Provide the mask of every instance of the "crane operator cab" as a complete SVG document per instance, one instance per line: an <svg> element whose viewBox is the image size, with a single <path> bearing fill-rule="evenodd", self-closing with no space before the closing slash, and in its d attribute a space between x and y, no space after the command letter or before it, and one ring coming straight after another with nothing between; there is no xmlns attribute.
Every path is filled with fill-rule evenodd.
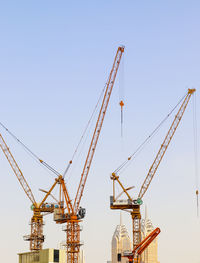
<svg viewBox="0 0 200 263"><path fill-rule="evenodd" d="M126 199L122 199L114 200L114 197L112 196L110 196L110 208L113 209L131 209L136 206L139 206L143 204L143 201L139 198L134 200Z"/></svg>
<svg viewBox="0 0 200 263"><path fill-rule="evenodd" d="M84 218L86 213L86 209L81 207L80 207L78 211L78 216L77 214L78 219L80 219Z"/></svg>

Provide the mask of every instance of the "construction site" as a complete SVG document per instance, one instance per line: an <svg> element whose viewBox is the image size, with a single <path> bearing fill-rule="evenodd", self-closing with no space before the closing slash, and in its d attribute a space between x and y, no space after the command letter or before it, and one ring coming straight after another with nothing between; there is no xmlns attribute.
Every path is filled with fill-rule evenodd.
<svg viewBox="0 0 200 263"><path fill-rule="evenodd" d="M112 9L112 4L103 3L97 7L62 3L59 8L53 2L46 6L43 2L40 10L34 5L4 6L6 10L18 10L15 29L12 19L9 25L6 15L2 17L6 22L8 32L12 32L2 45L2 56L4 63L2 67L2 97L0 127L0 195L2 202L0 232L1 230L0 249L2 257L0 262L17 263L114 263L199 263L200 258L198 241L200 233L199 216L199 136L198 123L200 111L199 104L199 80L195 71L200 60L193 51L198 49L191 43L182 41L186 33L181 31L175 16L171 18L176 22L171 25L175 40L173 44L169 41L171 34L166 26L167 14L171 14L171 5L166 5L166 16L162 6L158 6L163 16L159 21L163 22L162 28L157 21L160 12L151 9L152 14L144 10L143 18L148 29L139 24L141 31L132 28L132 22L139 22L141 18L133 6L143 10L141 5L130 3L125 7L116 7L116 14ZM180 18L183 24L186 17L180 12ZM67 18L65 11L71 8ZM193 33L188 28L187 36ZM130 11L134 10L135 19ZM186 46L190 50L187 56ZM123 19L119 21L122 12Z"/></svg>
<svg viewBox="0 0 200 263"><path fill-rule="evenodd" d="M85 187L101 131L111 95L112 91L125 47L120 45L117 50L109 76L101 95L83 134L63 174L60 173L39 157L30 149L6 127L1 123L1 127L35 159L40 164L54 174L55 179L52 185L47 190L39 189L44 195L41 201L36 200L34 195L18 164L9 147L0 133L0 146L8 162L25 193L31 203L31 209L33 213L30 222L30 234L24 236L24 240L29 242L29 246L30 252L19 253L19 263L34 263L38 262L42 263L57 262L80 263L80 249L82 245L81 238L81 223L84 219L86 214L86 208L81 207L81 200L84 194ZM171 111L159 124L153 131L139 146L112 174L110 178L112 180L113 190L110 199L110 209L126 211L130 214L132 222L132 250L117 254L119 263L122 257L127 258L128 262L139 263L146 263L141 260L141 255L144 251L159 234L161 230L158 227L142 240L141 229L141 215L140 208L143 203L143 197L148 189L155 174L181 121L191 97L195 93L196 89L188 89L186 93ZM161 145L141 187L138 196L133 197L128 193L134 186L124 186L119 175L126 167L143 147L147 144L165 122L175 111L175 116L170 127L167 132ZM75 197L71 197L70 188L66 181L68 171L71 169L75 156L84 137L95 112L98 107L100 103L100 108L94 130L86 157ZM62 244L65 249L43 249L43 245L45 238L43 230L44 222L43 217L49 214L53 214L53 219L56 224L63 224L62 230L66 233L66 237L65 244ZM120 100L119 104L121 109L121 126L123 122L123 113L124 101ZM198 189L196 189L197 207L198 210ZM117 191L116 184L120 185L121 191ZM58 188L57 195L53 194L56 187Z"/></svg>

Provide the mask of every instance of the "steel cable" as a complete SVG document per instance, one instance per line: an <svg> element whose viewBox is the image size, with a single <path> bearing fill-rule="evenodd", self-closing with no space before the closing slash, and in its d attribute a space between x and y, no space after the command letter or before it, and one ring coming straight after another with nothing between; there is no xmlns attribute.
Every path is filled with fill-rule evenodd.
<svg viewBox="0 0 200 263"><path fill-rule="evenodd" d="M128 165L133 158L131 157L134 157L135 158L137 154L139 154L144 147L153 137L158 131L165 122L171 115L184 99L187 95L188 94L185 94L174 107L170 112L159 124L151 133L137 148L133 153L133 154L130 155L127 160L122 163L114 172L115 173L119 173L119 171L123 169L123 172L128 166Z"/></svg>

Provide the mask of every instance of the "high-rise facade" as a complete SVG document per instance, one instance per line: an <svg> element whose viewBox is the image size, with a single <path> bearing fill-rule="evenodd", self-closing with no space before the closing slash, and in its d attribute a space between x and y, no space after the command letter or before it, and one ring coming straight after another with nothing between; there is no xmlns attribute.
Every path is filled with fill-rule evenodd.
<svg viewBox="0 0 200 263"><path fill-rule="evenodd" d="M157 239L158 238L154 239L152 243L148 246L142 254L141 261L142 259L142 263L159 263L158 258L158 246ZM154 229L154 228L150 219L147 218L147 212L145 212L145 219L142 220L141 231L142 229L142 239L143 239L151 233Z"/></svg>
<svg viewBox="0 0 200 263"><path fill-rule="evenodd" d="M128 251L130 252L131 250L131 241L126 228L122 223L121 216L120 218L120 225L117 225L117 226L113 235L112 240L111 249L112 263L118 263L119 261L118 254L123 254L123 252ZM128 261L128 259L124 257L122 257L120 262L123 263L127 263Z"/></svg>
<svg viewBox="0 0 200 263"><path fill-rule="evenodd" d="M128 263L128 258L124 257L122 257L120 262L119 261L118 254L124 255L123 254L124 251L131 252L132 250L132 243L125 225L122 224L122 220L120 215L120 223L116 228L112 238L111 250L111 254L112 258L111 263L124 263ZM145 250L142 254L141 257L141 263L159 263L158 258L158 245L157 238L155 238L152 242ZM147 218L147 209L145 209L145 218L141 222L142 240L151 233L154 229L153 225L150 219Z"/></svg>

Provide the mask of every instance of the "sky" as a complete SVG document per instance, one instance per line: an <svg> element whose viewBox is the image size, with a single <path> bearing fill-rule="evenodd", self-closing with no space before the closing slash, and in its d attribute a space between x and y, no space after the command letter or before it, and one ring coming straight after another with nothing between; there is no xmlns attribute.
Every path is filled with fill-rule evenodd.
<svg viewBox="0 0 200 263"><path fill-rule="evenodd" d="M1 99L0 108L1 116L0 121L36 154L60 172L64 171L75 149L109 75L118 46L124 44L125 50L113 91L82 200L81 206L87 210L81 235L84 245L86 263L101 263L111 259L111 240L115 229L120 220L120 211L111 211L109 207L109 197L112 193L112 185L110 175L149 135L152 131L186 93L188 88L196 88L196 113L198 122L200 114L199 76L200 60L199 48L200 44L200 2L196 0L152 0L64 1L45 0L41 1L8 1L0 1L0 83ZM155 227L160 227L161 233L158 238L159 254L159 262L164 263L189 262L200 263L199 237L200 233L200 221L196 214L196 201L195 192L197 185L197 179L195 175L193 123L193 99L191 99L178 129L143 200L148 209L148 215ZM0 189L1 207L0 242L1 262L18 262L17 253L29 250L29 244L23 241L23 235L29 234L30 228L29 224L31 217L30 202L21 188L5 157L1 151L0 156ZM55 176L47 171L28 155L24 150L4 129L0 130L38 201L43 197L38 188L48 189L53 184ZM120 178L126 186L136 186L131 193L135 198L174 117L173 115L162 127L158 133L122 174ZM70 194L74 196L86 155L95 122L93 121L85 144L66 178ZM44 233L46 238L44 246L57 248L66 238L61 226L54 224L52 216L45 217ZM123 136L121 136L119 99L124 99L123 126ZM131 235L131 216L124 212L123 221ZM198 128L197 133L198 145L197 165L199 172L200 134Z"/></svg>

